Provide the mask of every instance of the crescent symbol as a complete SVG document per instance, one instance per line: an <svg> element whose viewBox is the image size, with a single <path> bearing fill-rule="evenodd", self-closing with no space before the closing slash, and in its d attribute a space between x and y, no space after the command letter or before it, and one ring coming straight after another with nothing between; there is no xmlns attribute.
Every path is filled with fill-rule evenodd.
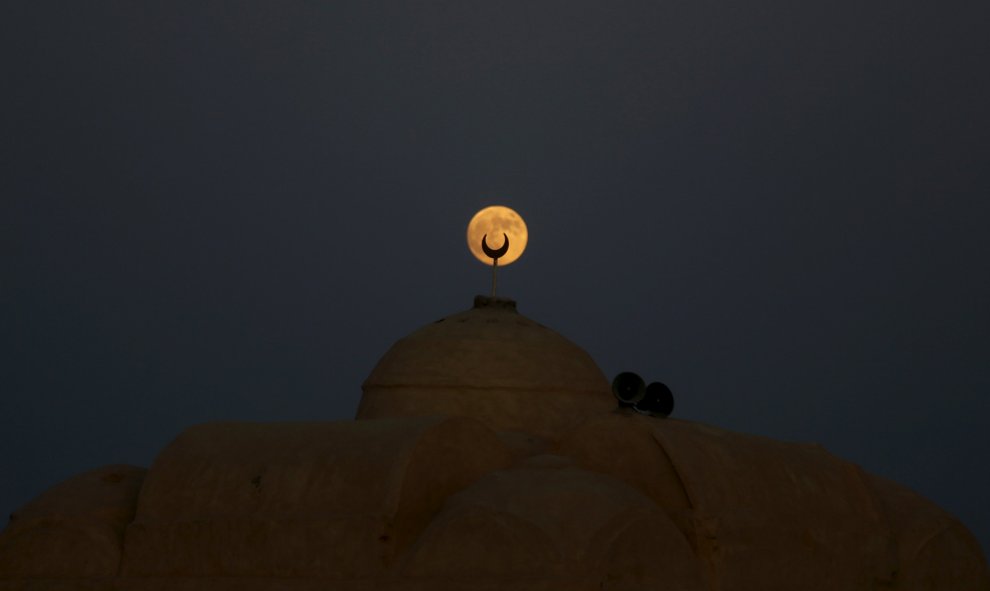
<svg viewBox="0 0 990 591"><path fill-rule="evenodd" d="M503 245L496 250L491 249L487 244L487 234L484 235L482 241L482 249L487 256L493 259L497 259L505 255L509 247L509 241L507 234L503 233L504 241Z"/></svg>

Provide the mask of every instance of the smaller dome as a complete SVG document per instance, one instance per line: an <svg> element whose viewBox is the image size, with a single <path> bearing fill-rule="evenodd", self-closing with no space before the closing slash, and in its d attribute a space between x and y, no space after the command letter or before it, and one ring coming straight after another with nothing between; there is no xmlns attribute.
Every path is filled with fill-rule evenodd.
<svg viewBox="0 0 990 591"><path fill-rule="evenodd" d="M614 404L606 377L586 352L559 334L518 313L515 302L508 299L477 296L472 309L438 320L397 341L382 358L365 381L357 418L364 419L404 416L439 415L469 416L480 420L497 430L523 431L555 439L564 431L612 409Z"/></svg>

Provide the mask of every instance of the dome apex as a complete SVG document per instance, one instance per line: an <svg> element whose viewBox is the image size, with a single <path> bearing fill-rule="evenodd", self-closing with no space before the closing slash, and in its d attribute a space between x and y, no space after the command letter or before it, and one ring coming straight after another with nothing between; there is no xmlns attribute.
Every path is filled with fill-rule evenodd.
<svg viewBox="0 0 990 591"><path fill-rule="evenodd" d="M610 411L614 405L605 376L586 352L556 332L518 313L515 300L477 296L472 309L449 316L421 328L396 342L377 364L363 385L363 394L357 417L361 419L401 416L444 415L475 417L498 430L519 430L554 438L563 430Z"/></svg>
<svg viewBox="0 0 990 591"><path fill-rule="evenodd" d="M510 310L514 312L517 311L517 305L515 300L508 298L484 296L485 295L475 295L473 308L486 308Z"/></svg>

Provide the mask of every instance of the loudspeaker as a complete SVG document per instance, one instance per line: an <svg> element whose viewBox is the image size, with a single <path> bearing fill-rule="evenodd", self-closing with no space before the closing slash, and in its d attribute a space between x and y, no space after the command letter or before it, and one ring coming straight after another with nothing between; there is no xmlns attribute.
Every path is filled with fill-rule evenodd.
<svg viewBox="0 0 990 591"><path fill-rule="evenodd" d="M660 382L652 382L645 389L644 396L635 403L636 411L653 416L661 416L666 417L670 415L674 407L674 400L671 390L664 384Z"/></svg>
<svg viewBox="0 0 990 591"><path fill-rule="evenodd" d="M612 391L621 406L633 406L643 399L646 393L646 388L644 380L638 375L632 372L622 372L615 377L612 383Z"/></svg>

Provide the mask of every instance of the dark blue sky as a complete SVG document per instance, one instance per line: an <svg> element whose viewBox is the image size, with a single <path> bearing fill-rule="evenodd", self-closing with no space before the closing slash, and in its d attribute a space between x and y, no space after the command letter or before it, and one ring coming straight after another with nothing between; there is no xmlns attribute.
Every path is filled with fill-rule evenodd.
<svg viewBox="0 0 990 591"><path fill-rule="evenodd" d="M500 275L500 291L517 299L521 311L584 346L609 376L626 369L669 383L677 398L676 416L779 438L815 442L863 467L906 484L958 516L990 549L990 434L990 114L990 6L985 2L750 1L570 2L4 2L0 8L0 354L0 509L10 511L65 477L107 463L146 465L184 426L210 420L350 419L356 409L361 382L390 343L421 325L469 306L489 285L488 270L472 259L463 241L468 218L485 204L503 203L523 214L532 233L526 255Z"/></svg>

